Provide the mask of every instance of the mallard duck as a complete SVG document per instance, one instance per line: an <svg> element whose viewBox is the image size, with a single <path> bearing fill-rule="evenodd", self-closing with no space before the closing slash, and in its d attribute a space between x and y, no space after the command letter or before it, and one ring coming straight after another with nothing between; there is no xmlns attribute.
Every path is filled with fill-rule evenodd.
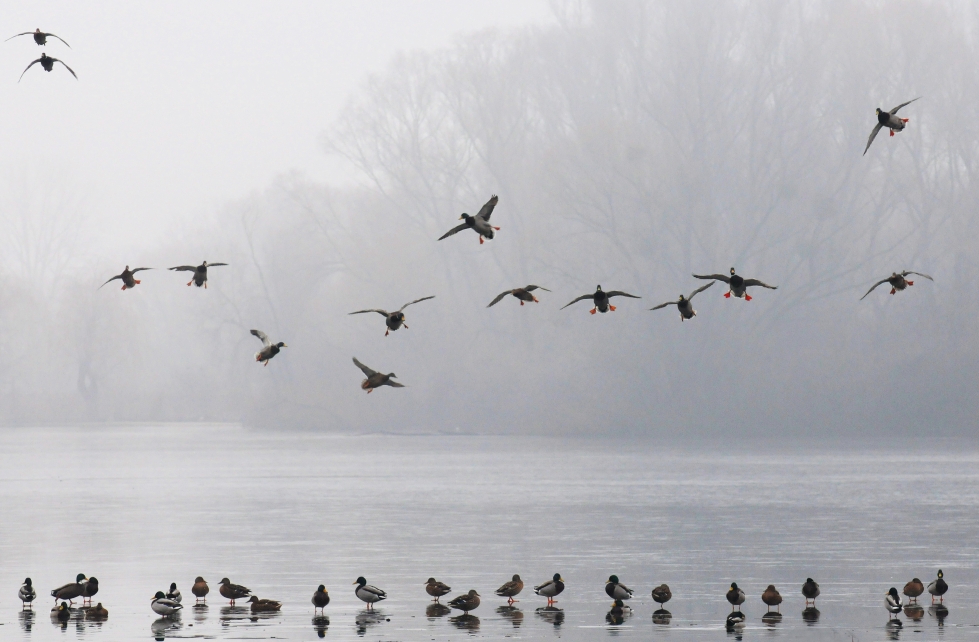
<svg viewBox="0 0 979 642"><path fill-rule="evenodd" d="M475 217L463 212L459 219L465 222L448 231L438 239L439 241L444 239L468 228L471 228L479 234L479 243L483 244L485 238L492 240L494 237L494 230L500 231L499 227L490 226L489 221L493 211L499 199L497 195L493 195L481 209Z"/></svg>
<svg viewBox="0 0 979 642"><path fill-rule="evenodd" d="M909 604L917 602L917 597L921 595L926 590L921 580L916 577L905 585L902 593L909 598Z"/></svg>
<svg viewBox="0 0 979 642"><path fill-rule="evenodd" d="M166 597L179 603L182 602L182 596L175 582L172 582L169 591L166 593Z"/></svg>
<svg viewBox="0 0 979 642"><path fill-rule="evenodd" d="M712 280L710 283L695 290L691 293L689 297L685 297L682 293L677 301L671 301L656 306L650 309L651 311L660 309L670 305L676 305L681 317L681 322L685 320L691 319L696 316L696 312L692 306L692 300L695 295L711 287L715 283Z"/></svg>
<svg viewBox="0 0 979 642"><path fill-rule="evenodd" d="M559 573L555 573L551 579L538 586L534 586L534 590L537 595L546 597L548 601L548 606L552 605L556 602L553 598L560 594L565 589L565 583Z"/></svg>
<svg viewBox="0 0 979 642"><path fill-rule="evenodd" d="M451 591L451 587L430 577L425 585L425 589L428 594L433 597L435 602L438 602L440 597L446 595Z"/></svg>
<svg viewBox="0 0 979 642"><path fill-rule="evenodd" d="M108 611L103 606L100 601L96 606L89 607L86 611L86 617L89 619L104 619L108 617Z"/></svg>
<svg viewBox="0 0 979 642"><path fill-rule="evenodd" d="M357 367L361 369L367 378L361 383L361 388L367 391L368 395L374 389L385 385L393 387L405 387L405 386L390 379L398 377L394 373L384 374L378 372L366 366L354 356L353 361Z"/></svg>
<svg viewBox="0 0 979 642"><path fill-rule="evenodd" d="M737 298L742 298L746 301L751 301L753 297L747 294L747 288L757 286L775 290L778 286L772 286L760 281L756 279L745 279L739 275L737 275L734 266L730 270L730 276L720 274L704 275L692 275L696 278L701 279L711 279L724 282L729 285L729 290L723 296L726 298L730 298L732 294Z"/></svg>
<svg viewBox="0 0 979 642"><path fill-rule="evenodd" d="M506 295L512 295L520 301L521 307L527 302L532 302L539 303L539 301L531 292L538 289L550 292L548 289L537 285L528 285L524 287L505 291L499 294L487 307L491 307L503 299Z"/></svg>
<svg viewBox="0 0 979 642"><path fill-rule="evenodd" d="M31 577L26 577L18 592L18 596L22 603L22 608L32 608L32 603L36 597L36 592L32 584Z"/></svg>
<svg viewBox="0 0 979 642"><path fill-rule="evenodd" d="M158 591L155 595L151 602L151 607L154 612L165 617L170 617L177 613L183 608L181 604L173 600L167 599L163 591Z"/></svg>
<svg viewBox="0 0 979 642"><path fill-rule="evenodd" d="M514 574L511 580L505 583L495 591L496 595L508 598L508 604L511 605L517 600L512 599L519 594L520 594L525 585L518 574Z"/></svg>
<svg viewBox="0 0 979 642"><path fill-rule="evenodd" d="M783 600L783 599L773 584L768 586L762 594L761 598L764 603L770 607L776 606L779 612L781 612L779 606Z"/></svg>
<svg viewBox="0 0 979 642"><path fill-rule="evenodd" d="M449 606L456 609L464 611L464 614L476 609L480 604L480 597L475 589L471 589L467 594L461 595L454 598L448 603Z"/></svg>
<svg viewBox="0 0 979 642"><path fill-rule="evenodd" d="M879 286L885 283L889 283L892 287L890 294L893 295L898 291L903 291L909 286L913 286L915 282L907 280L905 277L912 274L920 276L932 281L935 281L932 277L925 274L911 271L904 271L900 273L893 272L891 276L881 280L874 284L860 300L864 299L875 289Z"/></svg>
<svg viewBox="0 0 979 642"><path fill-rule="evenodd" d="M76 581L62 586L51 591L51 595L57 600L66 600L71 603L74 598L81 596L83 589L83 582L87 579L84 574L80 573L76 575Z"/></svg>
<svg viewBox="0 0 979 642"><path fill-rule="evenodd" d="M807 578L801 589L806 601L806 607L809 607L809 601L813 601L813 607L815 607L815 601L820 593L819 585L811 578Z"/></svg>
<svg viewBox="0 0 979 642"><path fill-rule="evenodd" d="M180 266L168 268L169 270L176 271L189 271L194 272L192 279L187 284L188 287L194 284L198 287L203 287L207 290L207 282L208 280L207 271L209 267L226 266L229 264L223 263L209 263L205 260L200 266Z"/></svg>
<svg viewBox="0 0 979 642"><path fill-rule="evenodd" d="M98 593L99 589L99 583L96 577L90 577L82 582L82 592L81 596L83 599L83 605L87 602L87 606L91 606L92 597Z"/></svg>
<svg viewBox="0 0 979 642"><path fill-rule="evenodd" d="M732 604L732 611L745 602L746 597L744 591L738 587L737 583L732 583L730 589L726 594L726 598L729 603Z"/></svg>
<svg viewBox="0 0 979 642"><path fill-rule="evenodd" d="M255 361L264 363L267 367L269 360L278 354L283 347L289 347L283 342L279 342L275 344L271 343L266 333L253 328L250 332L262 341L263 347L259 352L255 353Z"/></svg>
<svg viewBox="0 0 979 642"><path fill-rule="evenodd" d="M372 609L372 605L387 598L386 592L372 585L368 585L365 578L361 575L354 584L358 586L355 590L355 594L358 598L366 603L369 610Z"/></svg>
<svg viewBox="0 0 979 642"><path fill-rule="evenodd" d="M895 587L891 587L885 595L885 606L890 614L899 614L903 609L902 601Z"/></svg>
<svg viewBox="0 0 979 642"><path fill-rule="evenodd" d="M320 609L322 611L330 602L330 597L324 585L320 584L314 593L311 601L314 606L314 615L316 609Z"/></svg>
<svg viewBox="0 0 979 642"><path fill-rule="evenodd" d="M614 600L627 600L631 598L633 594L633 590L620 583L617 575L611 575L605 585L605 591L608 596Z"/></svg>
<svg viewBox="0 0 979 642"><path fill-rule="evenodd" d="M191 589L192 594L195 596L195 604L202 601L206 604L206 596L209 592L209 587L203 577L199 576L196 577Z"/></svg>
<svg viewBox="0 0 979 642"><path fill-rule="evenodd" d="M149 270L154 268L142 267L130 270L128 264L122 273L111 278L101 285L99 289L114 280L118 279L122 280L123 284L122 290L131 289L142 282L134 278L134 274L140 271Z"/></svg>
<svg viewBox="0 0 979 642"><path fill-rule="evenodd" d="M876 136L883 126L890 129L890 136L894 136L896 131L902 131L909 119L898 118L896 115L899 110L904 107L919 99L919 97L899 105L889 111L884 111L879 108L875 109L878 122L873 129L868 139L863 155L865 155Z"/></svg>
<svg viewBox="0 0 979 642"><path fill-rule="evenodd" d="M605 292L599 284L594 293L580 296L561 308L562 310L579 301L590 299L594 302L594 307L590 311L591 315L597 312L605 313L609 311L615 311L617 308L609 303L609 298L617 296L623 296L631 298L642 298L622 291L613 291Z"/></svg>
<svg viewBox="0 0 979 642"><path fill-rule="evenodd" d="M56 619L60 622L67 622L69 619L70 621L71 613L67 602L63 601L54 608L52 613Z"/></svg>
<svg viewBox="0 0 979 642"><path fill-rule="evenodd" d="M250 596L251 590L244 586L235 584L232 584L228 578L222 578L220 582L219 593L225 598L230 600L231 606L234 606L236 600L245 598Z"/></svg>
<svg viewBox="0 0 979 642"><path fill-rule="evenodd" d="M436 298L432 295L415 300L405 304L399 309L393 312L388 312L381 309L367 309L349 313L350 315L374 312L378 313L385 317L385 321L387 328L384 336L388 336L389 332L398 330L402 325L407 329L409 328L405 323L405 317L403 310L410 305L427 300Z"/></svg>
<svg viewBox="0 0 979 642"><path fill-rule="evenodd" d="M273 612L281 610L282 603L281 602L269 599L261 599L253 595L248 601L251 605L251 612Z"/></svg>
<svg viewBox="0 0 979 642"><path fill-rule="evenodd" d="M6 42L16 37L27 35L31 35L38 46L45 46L48 37L53 37L61 41L70 48L70 45L60 37L52 33L42 32L39 28L32 32L23 32L10 37L4 41Z"/></svg>
<svg viewBox="0 0 979 642"><path fill-rule="evenodd" d="M42 53L41 57L29 64L22 73L20 78L18 80L19 83L25 73L34 65L41 62L42 67L45 71L50 72L53 70L53 66L55 62L61 63L77 80L78 78L76 73L65 63L59 59L48 56L44 53Z"/></svg>
<svg viewBox="0 0 979 642"><path fill-rule="evenodd" d="M651 595L654 600L661 605L665 604L667 602L672 598L672 594L667 584L663 584L658 587L652 589Z"/></svg>
<svg viewBox="0 0 979 642"><path fill-rule="evenodd" d="M622 599L616 599L606 616L606 620L610 623L618 625L624 622L625 605Z"/></svg>
<svg viewBox="0 0 979 642"><path fill-rule="evenodd" d="M932 596L932 604L934 604L934 599L936 596L940 598L940 601L943 605L943 595L947 592L949 587L943 578L943 571L940 569L937 574L937 578L928 584L927 589Z"/></svg>

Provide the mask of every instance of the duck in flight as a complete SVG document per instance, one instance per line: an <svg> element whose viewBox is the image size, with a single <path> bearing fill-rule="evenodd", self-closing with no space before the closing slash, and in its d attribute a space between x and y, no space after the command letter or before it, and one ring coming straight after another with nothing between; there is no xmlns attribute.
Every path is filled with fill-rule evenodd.
<svg viewBox="0 0 979 642"><path fill-rule="evenodd" d="M270 359L277 355L282 347L289 347L283 342L272 344L266 333L256 329L252 329L250 333L261 340L263 344L263 348L255 354L255 360L259 362L263 362L266 367Z"/></svg>
<svg viewBox="0 0 979 642"><path fill-rule="evenodd" d="M479 243L484 244L484 238L492 240L494 237L494 230L499 231L499 227L491 226L489 222L493 211L499 199L497 195L493 195L481 209L476 216L471 216L465 212L460 216L460 220L464 220L465 222L448 231L437 240L442 240L468 228L471 228L479 234Z"/></svg>
<svg viewBox="0 0 979 642"><path fill-rule="evenodd" d="M399 309L393 312L388 312L381 309L367 309L349 313L350 315L374 312L378 313L384 316L388 330L385 332L385 336L388 336L389 332L398 330L403 325L407 330L408 326L404 323L405 317L403 310L410 305L427 300L436 298L432 295L415 300L405 304Z"/></svg>
<svg viewBox="0 0 979 642"><path fill-rule="evenodd" d="M506 295L511 295L519 300L522 307L526 302L531 302L539 303L539 301L531 292L538 289L550 292L548 289L537 285L528 285L524 287L505 291L499 294L487 307L491 307L502 300Z"/></svg>
<svg viewBox="0 0 979 642"><path fill-rule="evenodd" d="M18 84L23 76L32 66L38 63L41 63L43 69L48 72L52 72L54 63L57 62L61 63L77 80L78 78L76 73L64 62L56 58L48 56L44 53L42 53L41 57L29 64L22 73L20 78L18 80Z"/></svg>
<svg viewBox="0 0 979 642"><path fill-rule="evenodd" d="M119 279L123 281L123 285L122 290L131 289L142 282L134 278L134 274L140 271L153 269L154 268L142 267L130 270L128 264L122 273L111 278L101 285L99 289L114 280Z"/></svg>
<svg viewBox="0 0 979 642"><path fill-rule="evenodd" d="M25 32L17 34L5 40L5 42L17 37L25 35L32 35L35 42L38 46L45 46L48 37L52 37L62 41L65 45L70 47L67 42L58 36L52 33L48 33L42 32L39 28L32 32Z"/></svg>
<svg viewBox="0 0 979 642"><path fill-rule="evenodd" d="M200 266L180 266L168 268L169 270L176 271L187 271L194 272L193 278L187 284L188 287L194 284L198 287L202 287L207 288L207 271L209 267L224 266L229 265L225 263L209 263L205 260Z"/></svg>
<svg viewBox="0 0 979 642"><path fill-rule="evenodd" d="M711 282L693 291L689 297L685 297L682 293L677 301L672 301L661 304L649 309L652 310L657 310L670 305L676 305L680 314L681 322L688 319L692 319L696 315L696 311L692 307L692 300L695 295L711 287L715 283L712 280Z"/></svg>
<svg viewBox="0 0 979 642"><path fill-rule="evenodd" d="M386 385L393 387L405 387L403 384L390 380L397 377L394 373L384 374L378 372L368 367L362 363L354 356L353 361L357 367L361 369L364 374L367 378L361 384L362 389L366 390L369 395L373 389Z"/></svg>
<svg viewBox="0 0 979 642"><path fill-rule="evenodd" d="M876 111L878 122L873 129L868 139L864 154L865 155L881 128L886 127L890 129L890 136L894 136L896 131L903 131L909 119L900 118L896 116L897 112L904 107L919 99L919 97L907 102L901 104L889 111L884 111L878 107Z"/></svg>
<svg viewBox="0 0 979 642"><path fill-rule="evenodd" d="M894 294L898 291L903 291L909 286L913 286L914 282L906 279L906 276L914 274L928 279L934 281L932 277L925 274L911 271L904 271L901 273L892 273L892 275L875 283L860 300L864 299L875 289L884 283L888 283L892 286L890 294Z"/></svg>
<svg viewBox="0 0 979 642"><path fill-rule="evenodd" d="M594 306L589 312L594 315L597 312L605 313L609 311L615 311L617 308L609 303L609 298L617 296L623 296L631 298L642 298L622 291L613 291L605 292L599 284L594 293L580 296L561 308L562 310L579 301L590 299L594 302Z"/></svg>
<svg viewBox="0 0 979 642"><path fill-rule="evenodd" d="M760 281L756 279L745 279L739 275L737 275L734 266L730 270L730 276L720 274L706 275L691 275L696 278L701 279L710 279L724 282L729 284L729 291L724 294L724 298L730 298L732 294L737 298L742 298L746 301L751 301L753 297L747 294L747 287L761 286L770 289L777 289L777 286L772 286Z"/></svg>

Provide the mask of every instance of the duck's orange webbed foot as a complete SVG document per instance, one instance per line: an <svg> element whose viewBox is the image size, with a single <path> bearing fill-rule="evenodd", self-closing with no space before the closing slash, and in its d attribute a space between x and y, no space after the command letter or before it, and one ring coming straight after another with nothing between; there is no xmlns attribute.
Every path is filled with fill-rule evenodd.
<svg viewBox="0 0 979 642"><path fill-rule="evenodd" d="M186 284L188 287L192 285L193 281L192 279L191 281L190 281Z"/></svg>
<svg viewBox="0 0 979 642"><path fill-rule="evenodd" d="M899 119L904 123L910 122L908 121L911 119L907 118L901 118L903 119Z"/></svg>
<svg viewBox="0 0 979 642"><path fill-rule="evenodd" d="M726 298L730 298L731 296L731 292L729 291L723 295L725 299Z"/></svg>
<svg viewBox="0 0 979 642"><path fill-rule="evenodd" d="M751 301L752 299L752 297L746 293L745 292L745 297L744 297L746 301Z"/></svg>
<svg viewBox="0 0 979 642"><path fill-rule="evenodd" d="M493 226L493 229L497 231L498 231L502 228Z"/></svg>
<svg viewBox="0 0 979 642"><path fill-rule="evenodd" d="M388 336L389 334L389 330L386 331L384 336Z"/></svg>
<svg viewBox="0 0 979 642"><path fill-rule="evenodd" d="M520 303L521 307L522 306L524 305L524 301L521 300Z"/></svg>
<svg viewBox="0 0 979 642"><path fill-rule="evenodd" d="M893 129L890 130L890 135L891 137L895 136L895 133Z"/></svg>
<svg viewBox="0 0 979 642"><path fill-rule="evenodd" d="M616 307L612 305L609 305L609 310L611 311L615 311L616 309Z"/></svg>
<svg viewBox="0 0 979 642"><path fill-rule="evenodd" d="M896 288L893 288L893 286L889 294L894 295L896 292Z"/></svg>
<svg viewBox="0 0 979 642"><path fill-rule="evenodd" d="M914 282L912 281L907 281L907 285L909 286L913 286L914 284Z"/></svg>
<svg viewBox="0 0 979 642"><path fill-rule="evenodd" d="M128 288L127 287L126 285L123 285L121 289L124 291Z"/></svg>
<svg viewBox="0 0 979 642"><path fill-rule="evenodd" d="M533 301L533 302L538 303L539 303L539 301L536 297L532 297Z"/></svg>
<svg viewBox="0 0 979 642"><path fill-rule="evenodd" d="M590 310L590 314L594 315L595 313L596 315L597 308L594 308Z"/></svg>
<svg viewBox="0 0 979 642"><path fill-rule="evenodd" d="M484 243L484 241L482 236L480 236L479 239L479 243L482 244Z"/></svg>
<svg viewBox="0 0 979 642"><path fill-rule="evenodd" d="M140 280L136 280L134 279L135 284L140 284L141 282Z"/></svg>

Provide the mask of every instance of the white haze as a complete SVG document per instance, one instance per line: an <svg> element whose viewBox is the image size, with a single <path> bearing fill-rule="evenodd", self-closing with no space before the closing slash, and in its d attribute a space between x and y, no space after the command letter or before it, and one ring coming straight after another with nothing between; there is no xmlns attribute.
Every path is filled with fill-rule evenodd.
<svg viewBox="0 0 979 642"><path fill-rule="evenodd" d="M33 69L19 86L13 83L35 48L27 37L4 44L0 76L12 79L0 96L17 111L0 134L6 153L0 199L7 237L0 272L0 421L14 425L84 421L238 421L253 425L351 431L539 432L596 435L819 437L974 434L979 350L975 202L979 135L974 6L966 3L772 2L562 2L524 12L513 2L496 23L482 4L483 29L439 2L406 16L398 3L372 3L375 13L284 9L270 3L197 11L188 4L153 14L118 4L119 15L59 18L20 14L11 33L40 26L65 37L75 49L47 48L71 61L82 81ZM723 299L720 284L695 298L698 318L681 324L675 309L646 310L701 285L690 274L725 272L731 267L780 287L756 292L752 302ZM212 271L208 291L185 287L186 275L152 270L132 293L99 284L127 264L162 267L206 260L232 264ZM495 192L497 239L481 247L471 231L437 242L464 211L473 213ZM882 136L861 156L877 106L887 109L921 94L901 115L912 119L906 132ZM591 316L586 303L558 309L598 285L642 295L642 300L618 299L615 313ZM371 306L390 309L431 293L438 297L405 310L409 327L385 337L381 316L345 314ZM409 387L363 394L351 356L398 378ZM934 275L892 298L884 287L858 302L871 283L902 268ZM265 368L254 363L253 326L290 345ZM486 310L497 292L530 283L553 289L523 308L511 297ZM403 46L382 45L383 33L442 23L436 42L403 36ZM316 33L327 26L343 47Z"/></svg>

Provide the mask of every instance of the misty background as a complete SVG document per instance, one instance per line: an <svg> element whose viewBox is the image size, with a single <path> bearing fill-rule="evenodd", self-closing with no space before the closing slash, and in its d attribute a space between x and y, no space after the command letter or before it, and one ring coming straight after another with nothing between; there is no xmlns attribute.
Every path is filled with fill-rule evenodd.
<svg viewBox="0 0 979 642"><path fill-rule="evenodd" d="M110 4L100 13L66 4L14 9L5 24L10 35L39 27L67 39L44 49L76 69L78 82L62 69L16 76L41 50L26 35L0 47L0 97L8 111L0 132L0 213L6 238L0 257L0 422L10 426L86 422L203 421L330 431L457 432L736 438L972 436L979 404L974 376L979 360L975 202L979 194L977 32L979 9L967 2L623 2L364 3L307 8L296 4L170 5L165 9ZM730 267L780 288L753 291L754 301L726 300L720 283L693 300L700 316L681 325L676 309L646 310L702 285L691 273L726 273ZM210 271L209 289L186 288L189 273L147 271L134 291L99 285L124 267L196 264L203 260L231 263ZM464 212L475 213L495 193L497 238L481 247L472 231L435 242ZM900 113L910 125L894 138L882 133L862 157L877 107L888 108L923 95ZM618 312L591 316L588 302L558 309L598 284L644 297L614 300ZM437 298L406 308L408 328L385 337L380 315L346 315L364 308L393 309L428 294ZM891 298L885 286L857 301L874 282L904 268L935 276ZM352 356L408 385L364 395ZM266 368L254 363L253 327L289 344ZM520 307L513 297L485 309L499 292L532 283L547 287L539 303Z"/></svg>

